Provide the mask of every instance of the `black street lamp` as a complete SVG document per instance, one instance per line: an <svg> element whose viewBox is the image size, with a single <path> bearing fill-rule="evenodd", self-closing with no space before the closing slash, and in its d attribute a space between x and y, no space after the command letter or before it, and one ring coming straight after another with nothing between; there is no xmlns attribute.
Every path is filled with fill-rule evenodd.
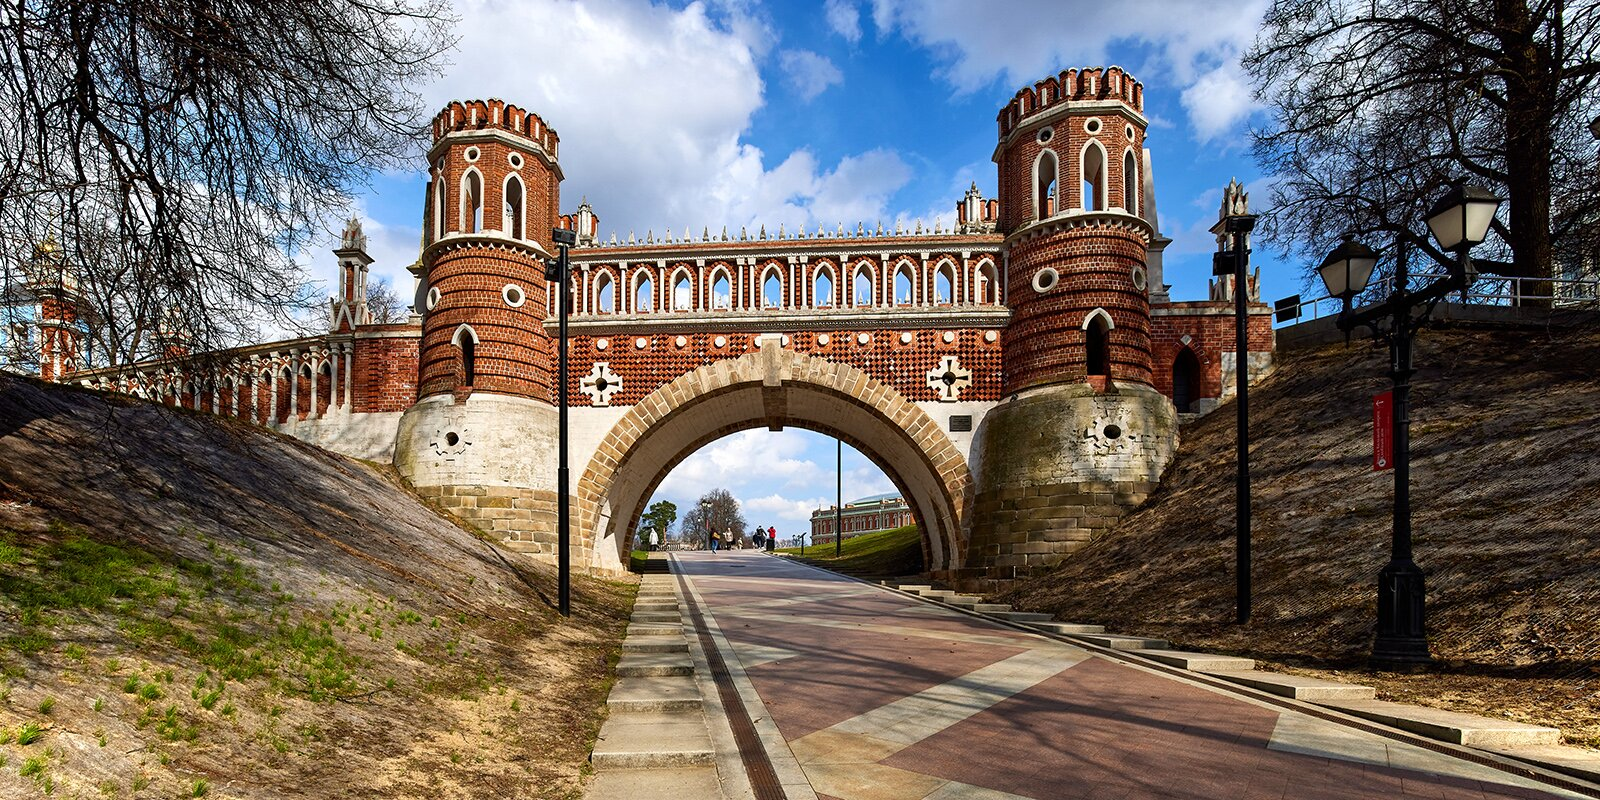
<svg viewBox="0 0 1600 800"><path fill-rule="evenodd" d="M570 585L571 581L570 542L568 367L568 325L570 308L569 261L569 248L577 243L576 232L556 227L552 232L552 238L558 248L558 258L546 262L546 279L557 283L559 300L558 391L558 507L557 525L558 543L558 606L561 616L570 616Z"/></svg>
<svg viewBox="0 0 1600 800"><path fill-rule="evenodd" d="M1382 304L1353 311L1351 301L1367 287L1377 261L1377 253L1348 237L1324 259L1318 269L1331 297L1339 297L1344 304L1336 323L1345 333L1364 326L1389 345L1391 363L1394 484L1393 532L1391 558L1378 577L1378 624L1370 660L1373 667L1407 669L1432 663L1426 636L1424 572L1413 562L1409 476L1409 379L1413 375L1412 346L1415 333L1425 325L1437 303L1451 292L1469 288L1476 276L1467 251L1482 242L1502 200L1483 188L1459 184L1432 206L1426 221L1439 247L1458 256L1446 276L1415 292L1409 288L1406 258L1397 258L1393 291Z"/></svg>
<svg viewBox="0 0 1600 800"><path fill-rule="evenodd" d="M706 548L714 552L716 548L712 540L716 536L711 519L712 504L708 501L702 501L701 506L707 534Z"/></svg>
<svg viewBox="0 0 1600 800"><path fill-rule="evenodd" d="M1213 233L1226 237L1229 246L1213 255L1213 275L1232 275L1236 322L1236 353L1235 362L1236 396L1236 622L1243 625L1250 620L1252 593L1251 516L1248 419L1249 349L1249 332L1247 275L1250 249L1248 239L1258 216L1246 213L1226 214L1212 229Z"/></svg>

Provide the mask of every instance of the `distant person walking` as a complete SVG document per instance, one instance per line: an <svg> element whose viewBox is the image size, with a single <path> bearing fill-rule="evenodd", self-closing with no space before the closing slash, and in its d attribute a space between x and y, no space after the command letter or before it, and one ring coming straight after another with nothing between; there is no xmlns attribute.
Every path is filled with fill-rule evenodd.
<svg viewBox="0 0 1600 800"><path fill-rule="evenodd" d="M753 537L754 546L758 549L764 549L766 537L764 531L758 527Z"/></svg>
<svg viewBox="0 0 1600 800"><path fill-rule="evenodd" d="M766 540L766 550L770 552L774 551L776 546L776 531L775 527L769 527L768 530Z"/></svg>
<svg viewBox="0 0 1600 800"><path fill-rule="evenodd" d="M714 532L708 537L709 543L709 548L712 553L716 553L718 549L718 537Z"/></svg>

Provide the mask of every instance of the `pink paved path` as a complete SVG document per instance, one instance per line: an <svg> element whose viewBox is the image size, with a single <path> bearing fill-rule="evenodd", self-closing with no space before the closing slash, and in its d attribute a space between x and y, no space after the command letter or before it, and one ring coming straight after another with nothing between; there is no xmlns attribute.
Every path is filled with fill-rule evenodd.
<svg viewBox="0 0 1600 800"><path fill-rule="evenodd" d="M1573 796L1465 761L1096 657L1083 650L763 554L678 554L676 569L684 574L732 651L723 656L743 671L814 789L823 800L982 800L1082 798L1540 798Z"/></svg>

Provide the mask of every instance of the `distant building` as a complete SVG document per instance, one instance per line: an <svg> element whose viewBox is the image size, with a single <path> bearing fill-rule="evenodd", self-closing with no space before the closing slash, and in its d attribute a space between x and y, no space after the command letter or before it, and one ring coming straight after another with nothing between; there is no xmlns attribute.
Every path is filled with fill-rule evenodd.
<svg viewBox="0 0 1600 800"><path fill-rule="evenodd" d="M916 521L903 497L897 493L887 493L860 498L844 505L842 517L845 540L864 534L888 530L915 524ZM833 543L835 526L839 516L835 505L812 512L810 542L817 544Z"/></svg>

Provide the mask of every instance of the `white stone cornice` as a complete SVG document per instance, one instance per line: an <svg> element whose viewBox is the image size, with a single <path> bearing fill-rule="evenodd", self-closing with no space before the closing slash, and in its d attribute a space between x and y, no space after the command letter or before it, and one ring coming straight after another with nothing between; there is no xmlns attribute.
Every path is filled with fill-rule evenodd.
<svg viewBox="0 0 1600 800"><path fill-rule="evenodd" d="M1062 231L1098 227L1108 227L1128 230L1140 236L1147 246L1155 234L1154 228L1145 219L1121 210L1087 211L1079 209L1071 209L1060 214L1029 224L1014 231L1005 239L1003 248L1007 250L1015 246L1045 235Z"/></svg>
<svg viewBox="0 0 1600 800"><path fill-rule="evenodd" d="M564 174L557 160L548 153L540 143L531 138L498 128L486 127L487 128L452 131L440 137L428 152L427 158L430 163L434 162L440 153L452 145L488 142L495 142L530 153L536 157L553 172L557 180L564 180Z"/></svg>
<svg viewBox="0 0 1600 800"><path fill-rule="evenodd" d="M450 232L430 243L424 250L422 260L431 266L432 261L442 254L464 247L473 246L520 251L538 258L553 258L552 254L536 241L529 239L515 239L500 231L487 230L480 232L472 233Z"/></svg>
<svg viewBox="0 0 1600 800"><path fill-rule="evenodd" d="M1035 131L1064 117L1093 115L1098 113L1119 114L1138 124L1141 129L1148 128L1148 119L1125 101L1118 99L1076 100L1056 101L1043 111L1037 111L1021 119L1008 135L1001 139L994 150L991 160L998 163L1004 150L1020 136L1030 135Z"/></svg>

